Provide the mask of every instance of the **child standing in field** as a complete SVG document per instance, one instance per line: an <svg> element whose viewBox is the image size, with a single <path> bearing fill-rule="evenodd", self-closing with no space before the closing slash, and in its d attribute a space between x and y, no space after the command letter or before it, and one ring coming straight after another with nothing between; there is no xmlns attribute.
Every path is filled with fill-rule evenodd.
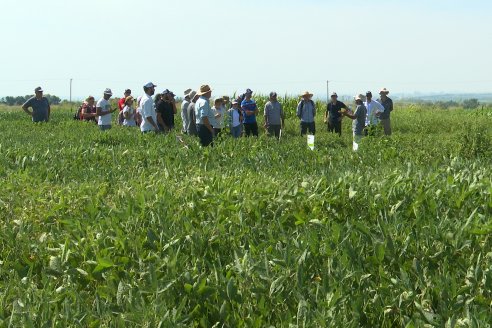
<svg viewBox="0 0 492 328"><path fill-rule="evenodd" d="M242 113L239 107L239 103L236 99L232 103L232 108L228 110L230 122L230 126L231 134L233 138L237 138L241 137L242 131L242 122L243 118Z"/></svg>
<svg viewBox="0 0 492 328"><path fill-rule="evenodd" d="M122 109L124 119L123 124L123 126L132 127L136 127L136 118L135 120L136 113L135 109L133 107L133 96L129 96L125 99L123 111Z"/></svg>
<svg viewBox="0 0 492 328"><path fill-rule="evenodd" d="M224 121L223 119L225 114L225 109L223 106L223 99L221 98L217 98L216 100L215 98L214 106L212 107L213 113L214 111L215 122L213 126L214 130L215 137L218 137L223 129Z"/></svg>
<svg viewBox="0 0 492 328"><path fill-rule="evenodd" d="M339 113L344 116L348 117L353 120L353 127L352 125L353 133L353 150L356 151L358 150L360 141L362 138L366 120L367 110L363 102L363 95L359 95L355 97L356 110L353 114L348 111L340 111Z"/></svg>

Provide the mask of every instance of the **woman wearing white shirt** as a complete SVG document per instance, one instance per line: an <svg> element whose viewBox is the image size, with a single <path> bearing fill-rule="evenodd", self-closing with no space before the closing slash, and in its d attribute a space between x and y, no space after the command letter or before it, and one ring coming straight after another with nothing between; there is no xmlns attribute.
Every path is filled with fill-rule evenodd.
<svg viewBox="0 0 492 328"><path fill-rule="evenodd" d="M217 98L214 103L214 107L212 107L213 113L214 111L215 122L213 126L214 130L214 134L217 138L220 134L222 129L223 129L224 121L225 108L223 106L223 99L221 98Z"/></svg>

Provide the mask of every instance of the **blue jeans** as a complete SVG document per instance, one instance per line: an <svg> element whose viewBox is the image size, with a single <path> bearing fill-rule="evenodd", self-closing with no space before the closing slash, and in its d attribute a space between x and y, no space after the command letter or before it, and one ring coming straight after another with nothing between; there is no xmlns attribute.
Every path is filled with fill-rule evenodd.
<svg viewBox="0 0 492 328"><path fill-rule="evenodd" d="M111 125L99 125L100 130L103 131L111 129Z"/></svg>
<svg viewBox="0 0 492 328"><path fill-rule="evenodd" d="M234 127L231 128L231 133L234 138L238 138L241 137L242 130L242 126L240 123L238 126Z"/></svg>

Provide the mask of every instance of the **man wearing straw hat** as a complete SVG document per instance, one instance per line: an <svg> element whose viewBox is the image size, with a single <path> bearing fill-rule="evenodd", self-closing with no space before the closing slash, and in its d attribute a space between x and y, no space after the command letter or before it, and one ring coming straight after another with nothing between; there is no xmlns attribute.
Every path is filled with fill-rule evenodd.
<svg viewBox="0 0 492 328"><path fill-rule="evenodd" d="M298 104L296 113L298 118L301 120L300 127L301 125L301 136L304 136L309 129L309 134L315 135L315 120L316 110L314 101L312 99L313 94L307 91L302 95L301 94L302 99Z"/></svg>
<svg viewBox="0 0 492 328"><path fill-rule="evenodd" d="M195 105L196 122L199 136L201 144L204 147L211 145L213 146L213 141L214 133L213 126L215 123L214 113L211 108L209 103L212 93L210 86L206 85L202 85L197 93L200 97L197 101Z"/></svg>
<svg viewBox="0 0 492 328"><path fill-rule="evenodd" d="M353 127L352 125L353 133L353 149L354 151L358 150L360 141L362 139L365 126L365 123L367 114L367 110L363 102L363 95L359 95L354 98L355 99L356 109L353 114L347 111L342 111L341 114L353 120Z"/></svg>
<svg viewBox="0 0 492 328"><path fill-rule="evenodd" d="M388 97L389 92L386 88L384 88L379 91L380 99L376 100L384 107L384 112L380 114L379 118L384 130L385 135L390 136L392 132L391 130L390 115L393 110L393 103L392 99Z"/></svg>
<svg viewBox="0 0 492 328"><path fill-rule="evenodd" d="M184 93L184 99L181 105L181 109L182 127L182 132L186 134L187 132L188 120L187 111L189 106L191 102L190 95L192 91L191 89L187 89Z"/></svg>
<svg viewBox="0 0 492 328"><path fill-rule="evenodd" d="M112 109L108 100L112 97L112 93L111 89L107 88L104 92L103 97L97 102L96 107L96 114L98 117L98 125L101 130L106 130L111 129L112 114L117 108Z"/></svg>

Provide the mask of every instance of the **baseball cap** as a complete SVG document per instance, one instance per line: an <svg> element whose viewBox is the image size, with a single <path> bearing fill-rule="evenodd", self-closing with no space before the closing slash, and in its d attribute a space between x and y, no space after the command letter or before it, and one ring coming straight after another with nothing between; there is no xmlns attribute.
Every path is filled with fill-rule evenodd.
<svg viewBox="0 0 492 328"><path fill-rule="evenodd" d="M131 90L130 89L126 89L124 93L128 93L131 94Z"/></svg>
<svg viewBox="0 0 492 328"><path fill-rule="evenodd" d="M331 97L338 97L337 93L335 92L334 91L331 95Z"/></svg>
<svg viewBox="0 0 492 328"><path fill-rule="evenodd" d="M277 93L275 92L271 92L270 95L270 97L276 97L277 95Z"/></svg>
<svg viewBox="0 0 492 328"><path fill-rule="evenodd" d="M248 88L245 92L245 94L251 94L254 92L252 90Z"/></svg>
<svg viewBox="0 0 492 328"><path fill-rule="evenodd" d="M43 89L40 87L36 87L34 91L37 92L43 92Z"/></svg>
<svg viewBox="0 0 492 328"><path fill-rule="evenodd" d="M112 92L110 88L106 88L104 91L104 94L107 95L112 95Z"/></svg>
<svg viewBox="0 0 492 328"><path fill-rule="evenodd" d="M151 82L150 82L146 84L145 83L144 88L148 88L157 87L157 85L156 85Z"/></svg>
<svg viewBox="0 0 492 328"><path fill-rule="evenodd" d="M371 96L372 98L372 94L371 91L367 91L366 94L366 96Z"/></svg>

